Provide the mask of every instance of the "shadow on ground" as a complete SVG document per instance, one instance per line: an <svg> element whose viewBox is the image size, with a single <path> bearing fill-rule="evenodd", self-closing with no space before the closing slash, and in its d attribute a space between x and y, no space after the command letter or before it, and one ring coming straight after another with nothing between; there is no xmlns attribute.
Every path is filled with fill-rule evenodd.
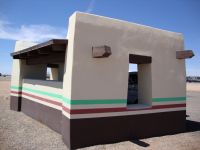
<svg viewBox="0 0 200 150"><path fill-rule="evenodd" d="M200 131L200 122L188 120L186 120L186 131L184 132L189 132Z"/></svg>
<svg viewBox="0 0 200 150"><path fill-rule="evenodd" d="M184 133L191 132L200 131L200 122L188 120L186 120L186 129ZM147 143L143 141L142 141L139 139L135 139L130 141L131 143L132 141L132 143L142 147L148 147L151 145ZM188 115L187 117L189 117Z"/></svg>
<svg viewBox="0 0 200 150"><path fill-rule="evenodd" d="M149 147L151 145L147 143L138 139L136 139L134 140L129 141L132 142L132 143L142 147Z"/></svg>

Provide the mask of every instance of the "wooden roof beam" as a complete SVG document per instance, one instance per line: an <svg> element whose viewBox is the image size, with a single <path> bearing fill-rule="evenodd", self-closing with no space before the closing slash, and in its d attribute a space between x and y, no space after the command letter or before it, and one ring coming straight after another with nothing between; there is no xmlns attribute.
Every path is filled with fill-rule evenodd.
<svg viewBox="0 0 200 150"><path fill-rule="evenodd" d="M20 54L19 57L19 59L27 59L28 58L27 54Z"/></svg>
<svg viewBox="0 0 200 150"><path fill-rule="evenodd" d="M52 45L51 47L52 51L61 52L65 52L66 50L66 45Z"/></svg>
<svg viewBox="0 0 200 150"><path fill-rule="evenodd" d="M53 39L51 40L50 40L46 42L39 44L33 46L16 52L11 53L11 56L15 59L19 59L23 57L23 59L25 55L22 55L26 53L26 54L28 57L34 55L34 57L36 57L35 54L30 53L29 55L29 52L33 52L37 51L35 52L39 55L37 56L42 55L47 55L52 52L50 51L57 52L65 52L66 50L66 49L68 42L66 39ZM20 56L21 54L22 56Z"/></svg>

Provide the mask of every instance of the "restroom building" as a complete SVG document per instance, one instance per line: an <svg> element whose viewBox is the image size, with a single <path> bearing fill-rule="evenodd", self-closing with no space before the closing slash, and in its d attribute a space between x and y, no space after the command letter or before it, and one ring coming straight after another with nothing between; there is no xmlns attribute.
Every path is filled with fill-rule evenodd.
<svg viewBox="0 0 200 150"><path fill-rule="evenodd" d="M144 138L177 133L185 131L186 111L186 76L185 59L190 58L194 55L192 51L184 49L184 40L182 34L154 28L125 21L78 12L75 12L69 19L68 31L66 39L53 39L39 44L17 40L14 52L11 54L13 58L13 63L11 87L11 99L10 106L11 110L20 111L37 120L45 124L62 135L64 143L71 149L89 146L99 144L111 143L138 138ZM134 63L137 67L137 72L129 73L129 65Z"/></svg>

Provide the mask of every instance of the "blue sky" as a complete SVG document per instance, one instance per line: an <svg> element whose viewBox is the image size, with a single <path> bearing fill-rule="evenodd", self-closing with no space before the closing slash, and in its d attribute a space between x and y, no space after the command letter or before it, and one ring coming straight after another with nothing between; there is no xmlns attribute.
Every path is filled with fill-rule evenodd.
<svg viewBox="0 0 200 150"><path fill-rule="evenodd" d="M68 17L75 11L80 11L115 18L137 23L172 31L183 33L185 40L185 49L192 49L196 56L191 59L186 60L187 75L200 75L200 9L200 0L0 0L0 72L10 74L11 70L12 60L9 54L13 51L16 40L27 40L37 42L44 41L53 38L65 38L67 31Z"/></svg>

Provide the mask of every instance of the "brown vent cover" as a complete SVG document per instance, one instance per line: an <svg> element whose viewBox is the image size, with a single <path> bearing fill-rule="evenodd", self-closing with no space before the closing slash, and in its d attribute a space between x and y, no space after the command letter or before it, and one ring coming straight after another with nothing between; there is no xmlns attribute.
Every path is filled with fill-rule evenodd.
<svg viewBox="0 0 200 150"><path fill-rule="evenodd" d="M95 58L102 58L109 57L112 53L111 52L111 48L108 46L105 45L103 46L92 47L92 57Z"/></svg>
<svg viewBox="0 0 200 150"><path fill-rule="evenodd" d="M183 51L176 51L176 58L179 59L184 59L191 58L195 55L194 54L192 50L185 50Z"/></svg>

